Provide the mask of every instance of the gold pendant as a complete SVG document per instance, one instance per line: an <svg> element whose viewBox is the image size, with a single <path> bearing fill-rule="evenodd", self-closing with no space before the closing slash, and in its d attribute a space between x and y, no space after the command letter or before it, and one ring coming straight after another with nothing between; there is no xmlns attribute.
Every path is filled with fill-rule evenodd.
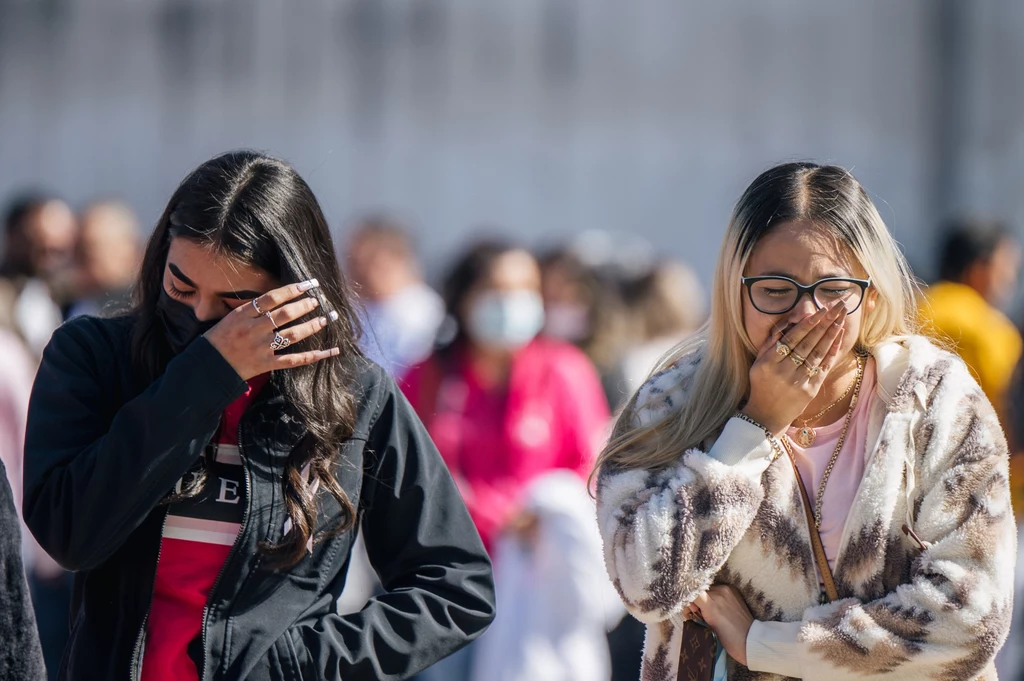
<svg viewBox="0 0 1024 681"><path fill-rule="evenodd" d="M812 446L816 436L815 430L808 426L803 426L798 432L798 439L802 447L806 448Z"/></svg>

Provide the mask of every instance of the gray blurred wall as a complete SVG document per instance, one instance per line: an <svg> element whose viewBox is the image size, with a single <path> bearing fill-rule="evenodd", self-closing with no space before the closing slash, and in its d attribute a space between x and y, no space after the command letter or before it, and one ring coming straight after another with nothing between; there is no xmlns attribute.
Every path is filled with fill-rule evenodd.
<svg viewBox="0 0 1024 681"><path fill-rule="evenodd" d="M481 226L492 226L533 243L546 243L587 228L639 234L663 253L687 258L707 281L732 203L752 176L775 161L809 158L845 164L865 183L920 274L929 275L936 223L950 212L973 211L1024 221L1024 127L1020 70L1024 60L1024 3L990 0L829 1L763 0L705 3L676 0L246 0L0 0L0 201L17 188L44 184L79 202L98 194L123 194L151 225L181 176L210 155L239 145L265 149L291 160L314 187L339 235L350 218L368 209L387 208L410 220L433 270Z"/></svg>

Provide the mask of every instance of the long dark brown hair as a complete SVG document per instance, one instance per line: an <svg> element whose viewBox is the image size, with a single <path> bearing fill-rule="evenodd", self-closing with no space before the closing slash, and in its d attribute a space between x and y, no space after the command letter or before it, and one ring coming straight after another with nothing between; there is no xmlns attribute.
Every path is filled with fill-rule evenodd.
<svg viewBox="0 0 1024 681"><path fill-rule="evenodd" d="M340 348L340 355L308 366L273 373L272 385L298 413L309 432L305 440L290 453L286 464L283 496L292 528L279 544L263 543L260 549L287 568L302 560L310 539L316 542L349 529L355 521L355 509L332 472L340 456L340 445L352 435L356 414L355 375L363 358L358 346L360 331L353 297L338 264L327 221L311 189L289 164L253 151L234 151L210 160L191 172L174 192L147 245L131 314L137 318L132 347L134 368L150 382L161 375L173 355L156 312L171 238L183 238L207 247L235 262L260 268L284 284L317 278L323 306L339 312L339 320L296 346L300 350ZM343 517L336 526L317 531L317 483L340 503ZM195 494L202 487L202 474L182 494ZM301 472L309 464L308 477Z"/></svg>

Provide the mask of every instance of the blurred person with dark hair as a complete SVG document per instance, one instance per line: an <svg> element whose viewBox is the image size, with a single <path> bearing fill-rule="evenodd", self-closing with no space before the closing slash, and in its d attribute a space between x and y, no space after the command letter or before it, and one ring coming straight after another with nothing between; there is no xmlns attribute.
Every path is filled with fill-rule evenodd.
<svg viewBox="0 0 1024 681"><path fill-rule="evenodd" d="M951 344L975 375L984 391L1002 418L1006 417L1006 394L1013 372L1022 352L1022 340L1020 332L1001 310L1010 303L1016 291L1021 260L1020 247L1005 226L994 222L972 221L956 221L948 229L940 252L939 273L940 281L928 288L921 309L922 328L925 332Z"/></svg>
<svg viewBox="0 0 1024 681"><path fill-rule="evenodd" d="M606 398L611 406L617 406L623 397L619 384L620 379L619 366L623 352L628 343L628 317L619 291L568 249L556 249L543 256L540 260L542 279L541 291L544 302L545 316L544 334L549 337L571 343L584 352L598 370Z"/></svg>
<svg viewBox="0 0 1024 681"><path fill-rule="evenodd" d="M12 329L23 338L31 351L38 356L53 332L63 320L62 305L67 302L67 275L70 270L77 229L74 215L65 202L50 195L41 193L20 195L9 204L4 219L4 247L3 260L0 264L0 325Z"/></svg>
<svg viewBox="0 0 1024 681"><path fill-rule="evenodd" d="M634 393L650 375L658 360L701 326L705 317L704 291L695 273L686 265L676 262L663 262L653 267L651 271L633 284L627 298L635 344L624 353L621 363L621 372L626 393L623 399Z"/></svg>
<svg viewBox="0 0 1024 681"><path fill-rule="evenodd" d="M453 341L410 372L402 386L454 475L485 545L492 551L500 532L529 533L534 519L521 512L521 495L529 482L551 470L568 469L583 479L588 475L609 423L609 411L596 373L584 354L566 342L538 336L545 325L539 265L529 251L501 242L483 242L469 249L457 262L444 282L443 293L449 317L455 325ZM458 681L468 676L471 652L443 661L424 678Z"/></svg>
<svg viewBox="0 0 1024 681"><path fill-rule="evenodd" d="M355 301L340 271L326 218L310 187L289 163L244 149L224 154L198 166L175 189L146 247L132 311L117 318L78 317L60 327L47 347L33 387L25 443L24 520L42 546L76 575L71 638L62 665L62 679L166 681L307 678L353 681L400 681L471 642L493 619L494 599L490 562L459 493L431 439L391 377L360 353ZM340 615L337 608L356 534L361 532L385 591L356 613Z"/></svg>
<svg viewBox="0 0 1024 681"><path fill-rule="evenodd" d="M347 270L364 301L365 325L362 346L367 355L394 376L398 376L425 359L433 349L438 330L444 318L444 304L440 296L424 282L410 236L403 227L393 220L382 216L368 216L359 221L349 239L346 251Z"/></svg>
<svg viewBox="0 0 1024 681"><path fill-rule="evenodd" d="M141 241L138 220L133 210L125 202L114 200L102 200L91 203L81 214L79 236L76 250L77 270L75 275L76 299L68 313L68 318L84 315L97 316L122 312L130 302L131 290L141 262Z"/></svg>

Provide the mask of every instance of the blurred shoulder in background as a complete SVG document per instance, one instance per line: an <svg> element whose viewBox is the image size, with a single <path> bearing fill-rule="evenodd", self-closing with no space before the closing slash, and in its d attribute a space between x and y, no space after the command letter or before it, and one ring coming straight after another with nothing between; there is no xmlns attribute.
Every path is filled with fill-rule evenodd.
<svg viewBox="0 0 1024 681"><path fill-rule="evenodd" d="M365 313L362 346L365 353L393 376L400 377L411 367L425 359L433 349L438 330L444 318L444 304L440 296L424 282L412 239L404 227L389 217L372 214L359 220L350 233L344 254L348 277L353 281L362 300Z"/></svg>

